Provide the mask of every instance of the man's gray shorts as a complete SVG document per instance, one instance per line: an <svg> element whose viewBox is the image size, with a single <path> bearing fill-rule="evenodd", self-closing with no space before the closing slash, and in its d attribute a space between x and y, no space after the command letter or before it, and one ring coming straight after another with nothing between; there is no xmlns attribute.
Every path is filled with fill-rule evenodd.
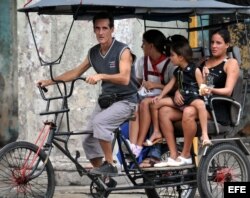
<svg viewBox="0 0 250 198"><path fill-rule="evenodd" d="M113 132L125 121L131 117L135 110L136 104L130 102L126 100L124 100L116 102L106 109L102 110L99 105L100 104L97 104L93 112L89 122L87 126L87 131L91 131L94 133L92 134L84 135L83 140L83 148L84 148L87 159L91 159L96 158L103 157L103 152L101 148L99 143L99 139L111 142L112 141L114 137L114 133Z"/></svg>

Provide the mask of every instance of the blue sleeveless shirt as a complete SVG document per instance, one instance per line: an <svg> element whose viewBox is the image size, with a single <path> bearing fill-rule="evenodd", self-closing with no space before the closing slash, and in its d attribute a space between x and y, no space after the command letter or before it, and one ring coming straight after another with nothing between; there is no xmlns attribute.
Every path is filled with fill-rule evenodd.
<svg viewBox="0 0 250 198"><path fill-rule="evenodd" d="M94 69L97 73L110 74L110 75L119 73L119 64L121 56L125 49L129 49L129 47L125 44L113 39L113 41L108 51L105 55L102 55L100 51L100 44L98 44L93 47L89 50L88 56L90 64ZM130 80L128 85L121 85L106 81L102 81L102 93L107 94L113 94L113 93L117 94L121 96L125 99L127 99L131 102L137 102L137 96L138 84L135 73L134 61L132 65L131 64L131 69Z"/></svg>

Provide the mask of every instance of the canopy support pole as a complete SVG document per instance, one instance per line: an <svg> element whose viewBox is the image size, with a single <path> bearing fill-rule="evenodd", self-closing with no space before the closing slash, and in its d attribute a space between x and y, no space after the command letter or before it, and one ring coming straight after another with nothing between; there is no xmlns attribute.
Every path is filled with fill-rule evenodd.
<svg viewBox="0 0 250 198"><path fill-rule="evenodd" d="M48 61L43 60L39 52L37 44L34 33L33 28L31 23L30 18L28 13L26 13L26 14L28 21L31 31L33 40L35 45L36 50L40 63L41 66L45 66L49 65L60 64L62 57L64 53L64 51L66 47L67 42L73 26L75 19L73 18L70 28L66 37L66 39L63 46L61 53L57 59L53 61L50 62Z"/></svg>
<svg viewBox="0 0 250 198"><path fill-rule="evenodd" d="M28 20L28 21L31 31L33 39L37 53L40 63L41 66L47 66L47 65L51 66L56 64L60 64L61 60L65 50L68 40L70 34L74 23L78 16L79 10L82 4L82 0L81 0L79 5L74 15L73 14L73 19L72 21L67 35L61 53L57 59L53 61L47 61L43 60L39 52L36 40L34 34L34 33L30 19L29 14L30 13L26 12L26 16Z"/></svg>

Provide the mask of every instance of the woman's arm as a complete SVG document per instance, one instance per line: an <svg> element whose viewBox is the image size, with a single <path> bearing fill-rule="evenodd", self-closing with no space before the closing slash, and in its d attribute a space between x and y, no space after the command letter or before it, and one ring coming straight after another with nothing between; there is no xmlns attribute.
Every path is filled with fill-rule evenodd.
<svg viewBox="0 0 250 198"><path fill-rule="evenodd" d="M224 88L211 88L211 93L219 95L231 96L232 93L239 76L240 71L238 63L236 59L230 59L225 63L224 70L227 75L226 83Z"/></svg>
<svg viewBox="0 0 250 198"><path fill-rule="evenodd" d="M200 88L200 85L204 83L204 80L200 69L198 68L196 68L195 73L196 80Z"/></svg>

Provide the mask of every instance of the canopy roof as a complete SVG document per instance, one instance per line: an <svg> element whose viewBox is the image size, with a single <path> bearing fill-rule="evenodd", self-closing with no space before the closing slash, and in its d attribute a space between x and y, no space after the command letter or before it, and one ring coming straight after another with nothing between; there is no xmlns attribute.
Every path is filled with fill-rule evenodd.
<svg viewBox="0 0 250 198"><path fill-rule="evenodd" d="M84 19L88 19L98 12L103 11L108 11L113 13L116 18L126 18L133 17L146 19L159 20L164 20L170 17L171 18L173 17L198 15L209 14L230 14L235 13L250 14L250 6L244 6L234 5L213 0L41 0L38 2L33 4L29 4L25 7L18 10L24 12L37 12L38 14L61 15L74 15L79 7L78 16Z"/></svg>
<svg viewBox="0 0 250 198"><path fill-rule="evenodd" d="M232 4L241 5L250 6L250 0L217 0L219 1L228 3Z"/></svg>

